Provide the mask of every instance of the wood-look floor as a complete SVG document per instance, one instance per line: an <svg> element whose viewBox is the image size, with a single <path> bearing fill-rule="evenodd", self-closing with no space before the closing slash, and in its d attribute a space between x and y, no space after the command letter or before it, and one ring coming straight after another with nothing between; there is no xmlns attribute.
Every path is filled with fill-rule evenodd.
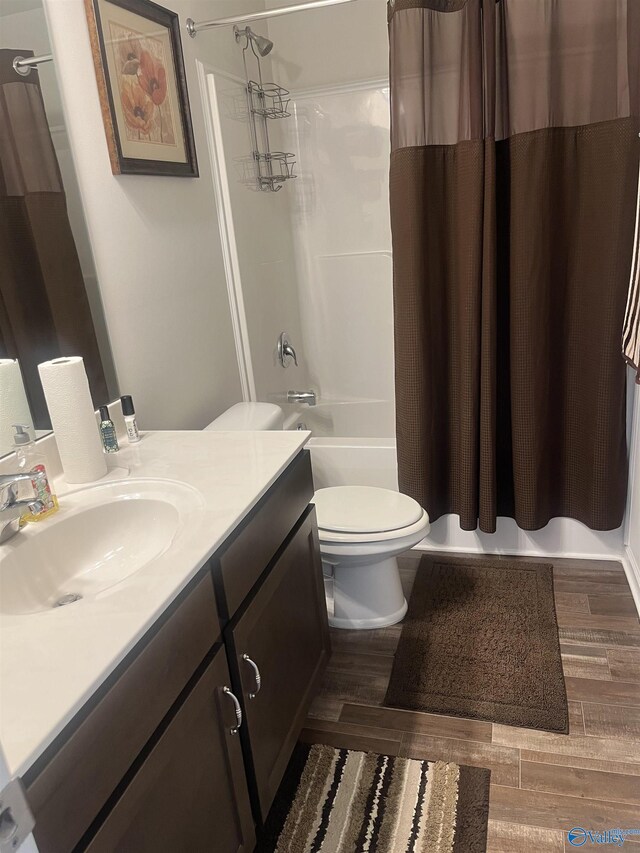
<svg viewBox="0 0 640 853"><path fill-rule="evenodd" d="M488 848L489 853L565 853L576 849L567 842L566 832L576 825L597 830L611 828L640 828L640 624L622 565L609 561L554 560L555 596L570 714L570 735L554 734L479 721L391 709L382 706L401 625L370 631L332 630L333 651L322 689L310 711L302 737L305 741L417 758L452 760L461 764L488 767L492 770ZM413 552L401 558L401 572L408 599L420 556ZM640 835L624 844L640 851Z"/></svg>

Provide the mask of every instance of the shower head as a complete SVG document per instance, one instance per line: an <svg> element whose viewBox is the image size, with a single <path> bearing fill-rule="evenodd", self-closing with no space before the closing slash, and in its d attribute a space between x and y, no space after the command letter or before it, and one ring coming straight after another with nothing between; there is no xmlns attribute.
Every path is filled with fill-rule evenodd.
<svg viewBox="0 0 640 853"><path fill-rule="evenodd" d="M249 31L249 35L253 40L256 47L261 56L264 57L270 53L273 47L273 42L267 38L253 33L254 32Z"/></svg>
<svg viewBox="0 0 640 853"><path fill-rule="evenodd" d="M253 32L249 26L248 26L242 30L236 27L234 27L237 42L242 37L247 37L247 44L251 41L257 50L261 57L265 57L270 53L273 47L273 42L269 39Z"/></svg>

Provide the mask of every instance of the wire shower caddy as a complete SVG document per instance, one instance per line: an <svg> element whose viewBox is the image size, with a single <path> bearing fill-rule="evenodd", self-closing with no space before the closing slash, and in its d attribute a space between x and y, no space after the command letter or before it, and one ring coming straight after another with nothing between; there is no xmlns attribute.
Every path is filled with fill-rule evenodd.
<svg viewBox="0 0 640 853"><path fill-rule="evenodd" d="M263 83L260 57L256 51L252 37L246 32L234 27L236 42L243 38L247 40L242 52L245 71L248 111L252 149L252 155L256 170L256 181L259 190L265 192L278 192L285 182L296 177L295 171L296 161L295 153L271 150L269 134L269 122L290 117L291 113L289 109L290 99L288 90L274 83ZM250 79L247 69L246 52L249 47L257 60L258 81Z"/></svg>

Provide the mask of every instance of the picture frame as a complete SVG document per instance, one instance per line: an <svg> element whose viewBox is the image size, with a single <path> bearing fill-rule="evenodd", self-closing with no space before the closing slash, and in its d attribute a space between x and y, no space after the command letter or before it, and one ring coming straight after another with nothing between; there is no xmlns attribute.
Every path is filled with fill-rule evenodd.
<svg viewBox="0 0 640 853"><path fill-rule="evenodd" d="M199 177L183 57L178 15L150 0L84 0L109 155L113 174Z"/></svg>

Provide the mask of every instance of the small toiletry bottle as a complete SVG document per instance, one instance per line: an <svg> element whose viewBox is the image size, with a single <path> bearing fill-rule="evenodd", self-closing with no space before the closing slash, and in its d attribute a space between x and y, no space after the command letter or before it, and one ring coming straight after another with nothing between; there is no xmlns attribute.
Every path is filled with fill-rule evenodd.
<svg viewBox="0 0 640 853"><path fill-rule="evenodd" d="M99 428L104 451L107 453L114 453L118 451L119 447L115 427L113 422L110 418L109 412L107 406L101 406L99 410L100 416L100 424Z"/></svg>
<svg viewBox="0 0 640 853"><path fill-rule="evenodd" d="M27 431L29 427L25 425L16 424L12 425L16 431L14 438L18 468L21 473L39 473L43 476L32 479L32 484L35 496L44 506L38 513L31 513L23 517L25 521L40 521L55 513L58 509L58 501L50 485L46 472L44 455L40 454L35 443Z"/></svg>
<svg viewBox="0 0 640 853"><path fill-rule="evenodd" d="M140 435L138 429L135 415L135 411L131 395L126 395L121 397L121 403L128 439L131 444L140 441Z"/></svg>

